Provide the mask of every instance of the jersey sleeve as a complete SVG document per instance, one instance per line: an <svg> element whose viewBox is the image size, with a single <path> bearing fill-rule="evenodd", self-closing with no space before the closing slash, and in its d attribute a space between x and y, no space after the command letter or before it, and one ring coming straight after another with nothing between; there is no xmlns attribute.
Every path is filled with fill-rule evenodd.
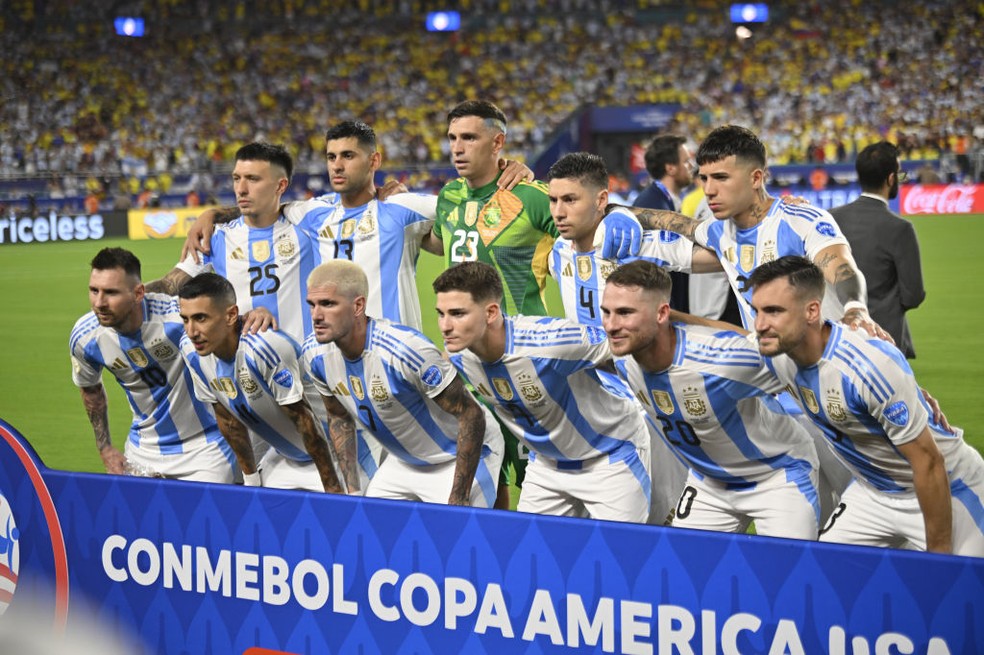
<svg viewBox="0 0 984 655"><path fill-rule="evenodd" d="M841 231L834 218L827 211L816 209L818 217L814 222L804 226L805 230L803 237L805 254L811 261L815 259L819 252L832 245L847 245L848 241Z"/></svg>
<svg viewBox="0 0 984 655"><path fill-rule="evenodd" d="M550 210L549 198L546 185L538 180L533 182L521 182L513 191L520 199L531 224L538 230L555 238L560 236L552 217Z"/></svg>
<svg viewBox="0 0 984 655"><path fill-rule="evenodd" d="M70 353L72 368L72 379L74 384L79 387L89 387L96 386L101 383L101 367L87 356L83 343L85 339L79 339L75 341Z"/></svg>
<svg viewBox="0 0 984 655"><path fill-rule="evenodd" d="M421 349L420 353L423 357L423 361L415 371L408 371L408 378L421 393L432 399L441 394L453 381L458 373L448 360L444 359L435 346Z"/></svg>
<svg viewBox="0 0 984 655"><path fill-rule="evenodd" d="M716 243L712 244L710 237L710 227L714 224L714 220L705 220L698 224L694 232L694 242L697 244L716 251Z"/></svg>
<svg viewBox="0 0 984 655"><path fill-rule="evenodd" d="M294 346L283 337L274 333L268 340L255 335L243 339L253 348L256 364L274 399L280 406L293 404L300 401L304 396L303 389L303 375Z"/></svg>
<svg viewBox="0 0 984 655"><path fill-rule="evenodd" d="M923 404L923 397L907 363L897 361L893 364L883 365L866 376L864 384L860 386L859 391L861 396L867 404L869 412L879 423L892 443L897 446L907 443L917 438L928 425L929 416Z"/></svg>
<svg viewBox="0 0 984 655"><path fill-rule="evenodd" d="M193 278L203 273L213 271L210 255L200 255L200 262L195 262L193 256L189 254L184 260L176 264L175 268L183 271Z"/></svg>
<svg viewBox="0 0 984 655"><path fill-rule="evenodd" d="M667 270L690 273L692 266L694 243L687 239L675 233L667 231L644 230L638 258L653 262Z"/></svg>
<svg viewBox="0 0 984 655"><path fill-rule="evenodd" d="M315 339L313 335L310 335L304 344L300 361L302 373L306 378L317 390L323 396L334 396L327 382L325 366L325 356Z"/></svg>

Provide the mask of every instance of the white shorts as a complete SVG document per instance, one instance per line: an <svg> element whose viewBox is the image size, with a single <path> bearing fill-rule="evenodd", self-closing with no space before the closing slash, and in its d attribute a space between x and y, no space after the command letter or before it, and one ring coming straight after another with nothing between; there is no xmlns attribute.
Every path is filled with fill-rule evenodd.
<svg viewBox="0 0 984 655"><path fill-rule="evenodd" d="M672 524L676 527L725 532L744 533L753 520L757 535L816 540L818 532L819 502L816 487L817 474L815 470L809 472L795 471L792 479L788 479L787 469L779 469L769 477L746 489L729 489L729 484L706 477L701 479L691 471L676 509Z"/></svg>
<svg viewBox="0 0 984 655"><path fill-rule="evenodd" d="M878 491L856 480L846 490L837 509L820 533L820 541L882 547L907 548L922 550L926 549L925 522L916 497L912 495L900 498ZM962 478L951 479L953 554L984 557L984 486L979 479L970 484Z"/></svg>
<svg viewBox="0 0 984 655"><path fill-rule="evenodd" d="M128 438L124 450L124 454L129 468L136 472L130 474L149 476L159 475L168 478L192 481L229 484L242 481L242 476L236 457L224 439L210 443L206 442L201 446L185 452L174 454L164 454L134 445Z"/></svg>
<svg viewBox="0 0 984 655"><path fill-rule="evenodd" d="M598 519L642 523L646 522L650 512L651 483L647 469L649 452L639 453L633 448L628 456L613 462L606 455L579 463L578 468L569 468L537 455L531 456L517 509L523 512L560 516L588 517Z"/></svg>
<svg viewBox="0 0 984 655"><path fill-rule="evenodd" d="M273 448L270 448L258 465L261 475L261 483L263 487L283 489L303 489L313 491L324 492L324 486L319 472L313 461L302 462L288 458L282 455Z"/></svg>
<svg viewBox="0 0 984 655"><path fill-rule="evenodd" d="M364 496L369 497L447 504L453 484L456 465L456 459L437 464L420 466L407 463L388 453L369 484ZM494 441L485 445L475 475L470 497L472 507L491 508L495 502L497 482L503 455L503 444L501 434L496 449Z"/></svg>
<svg viewBox="0 0 984 655"><path fill-rule="evenodd" d="M803 413L792 415L796 420L813 438L819 462L819 474L817 480L817 489L820 501L820 525L824 524L835 510L840 500L841 495L846 489L853 479L853 474L834 452L823 432Z"/></svg>

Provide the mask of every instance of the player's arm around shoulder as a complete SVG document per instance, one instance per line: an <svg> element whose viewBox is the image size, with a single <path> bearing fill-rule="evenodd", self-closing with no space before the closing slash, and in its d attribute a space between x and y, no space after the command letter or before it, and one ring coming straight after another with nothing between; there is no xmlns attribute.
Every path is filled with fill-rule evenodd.
<svg viewBox="0 0 984 655"><path fill-rule="evenodd" d="M448 505L469 505L471 489L480 459L486 427L485 416L480 406L467 390L460 376L455 375L450 383L434 399L440 408L458 419L457 452L454 477Z"/></svg>

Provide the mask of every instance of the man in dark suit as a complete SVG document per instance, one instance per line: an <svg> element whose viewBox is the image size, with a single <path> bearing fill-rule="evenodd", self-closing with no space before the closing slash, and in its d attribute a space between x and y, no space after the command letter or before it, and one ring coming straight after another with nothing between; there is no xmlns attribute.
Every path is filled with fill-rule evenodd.
<svg viewBox="0 0 984 655"><path fill-rule="evenodd" d="M634 207L680 211L682 191L693 183L694 165L692 161L692 154L686 146L686 138L678 135L668 134L657 136L646 150L645 161L647 170L653 182L639 194L633 203ZM685 273L673 272L671 276L673 283L670 304L673 309L689 313L689 275Z"/></svg>
<svg viewBox="0 0 984 655"><path fill-rule="evenodd" d="M919 306L925 298L918 242L913 225L888 209L888 201L897 197L900 183L907 180L901 168L898 149L891 143L884 141L867 146L857 157L856 168L862 193L855 201L830 211L849 242L854 257L867 282L868 308L872 319L890 333L899 348L907 358L915 358L915 353L904 312Z"/></svg>

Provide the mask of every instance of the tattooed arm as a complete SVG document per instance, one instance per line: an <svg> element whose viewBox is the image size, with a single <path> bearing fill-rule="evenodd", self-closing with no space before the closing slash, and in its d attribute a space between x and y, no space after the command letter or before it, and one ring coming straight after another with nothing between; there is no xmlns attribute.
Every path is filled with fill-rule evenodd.
<svg viewBox="0 0 984 655"><path fill-rule="evenodd" d="M328 414L329 434L349 493L360 491L360 479L358 473L356 434L356 428L355 421L342 404L335 398L331 396L321 396Z"/></svg>
<svg viewBox="0 0 984 655"><path fill-rule="evenodd" d="M471 490L477 468L480 460L486 426L485 415L475 399L467 392L461 377L457 376L434 400L441 409L457 417L459 428L457 439L457 456L453 482L448 505L470 505Z"/></svg>
<svg viewBox="0 0 984 655"><path fill-rule="evenodd" d="M102 383L97 385L80 388L83 403L94 432L98 450L107 472L120 475L124 473L125 457L122 452L113 446L110 435L108 417L108 400Z"/></svg>
<svg viewBox="0 0 984 655"><path fill-rule="evenodd" d="M895 343L891 336L871 319L867 309L867 301L866 282L851 253L849 245L837 244L826 247L817 253L814 262L822 271L827 282L834 289L837 298L846 309L842 321L853 329L861 327L871 335L892 343Z"/></svg>
<svg viewBox="0 0 984 655"><path fill-rule="evenodd" d="M700 222L692 218L671 210L653 209L638 207L632 207L610 204L606 209L606 213L617 207L628 211L634 214L644 230L664 230L676 233L693 241L695 231Z"/></svg>
<svg viewBox="0 0 984 655"><path fill-rule="evenodd" d="M212 406L216 417L219 430L235 454L244 475L254 475L258 473L252 445L248 432L244 425L239 421L221 404L215 403Z"/></svg>
<svg viewBox="0 0 984 655"><path fill-rule="evenodd" d="M160 279L145 283L145 292L153 292L162 293L173 296L177 295L179 289L188 281L193 278L188 273L178 268L173 268L170 272Z"/></svg>
<svg viewBox="0 0 984 655"><path fill-rule="evenodd" d="M344 494L345 490L339 478L335 465L337 458L332 442L326 438L321 425L314 415L312 409L305 400L301 398L298 402L281 406L303 437L305 448L313 460L318 470L326 493L333 493Z"/></svg>

